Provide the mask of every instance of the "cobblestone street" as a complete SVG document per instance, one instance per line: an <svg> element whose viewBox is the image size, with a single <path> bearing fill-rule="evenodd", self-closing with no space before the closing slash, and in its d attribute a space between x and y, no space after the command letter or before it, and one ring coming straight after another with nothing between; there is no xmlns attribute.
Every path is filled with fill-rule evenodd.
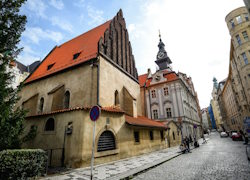
<svg viewBox="0 0 250 180"><path fill-rule="evenodd" d="M192 153L185 154L177 157L158 166L144 173L139 174L133 179L138 180L144 179L143 180L180 179L216 179L220 180L225 179L239 180L241 179L245 180L249 179L250 175L250 163L247 159L245 151L245 145L243 145L243 141L238 141L236 142L232 141L230 137L225 138L221 138L217 132L213 132L209 137L210 139L207 144L202 146L197 149L192 150Z"/></svg>

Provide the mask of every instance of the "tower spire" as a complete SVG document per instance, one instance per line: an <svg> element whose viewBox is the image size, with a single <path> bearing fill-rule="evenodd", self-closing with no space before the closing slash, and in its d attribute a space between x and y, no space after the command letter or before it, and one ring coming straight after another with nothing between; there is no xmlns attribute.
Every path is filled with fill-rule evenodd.
<svg viewBox="0 0 250 180"><path fill-rule="evenodd" d="M161 37L160 28L159 30L159 38L161 42Z"/></svg>

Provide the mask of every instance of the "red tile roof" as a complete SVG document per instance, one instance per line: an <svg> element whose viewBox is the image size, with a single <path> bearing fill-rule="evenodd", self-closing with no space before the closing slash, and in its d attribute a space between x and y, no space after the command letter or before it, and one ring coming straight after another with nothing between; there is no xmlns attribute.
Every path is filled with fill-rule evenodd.
<svg viewBox="0 0 250 180"><path fill-rule="evenodd" d="M98 42L100 38L104 36L104 34L105 30L109 27L111 20L83 34L78 36L75 38L59 46L56 46L47 56L40 65L25 81L25 83L29 83L30 82L60 71L87 61L97 56L98 48ZM74 61L73 59L73 55L77 53L81 53L80 54ZM54 64L51 69L48 70L48 66Z"/></svg>
<svg viewBox="0 0 250 180"><path fill-rule="evenodd" d="M149 119L143 116L138 116L137 118L126 115L125 116L125 120L128 124L136 126L149 127L160 128L167 129L167 125L166 127L163 123L155 121L151 119Z"/></svg>
<svg viewBox="0 0 250 180"><path fill-rule="evenodd" d="M54 111L45 113L42 113L34 115L26 116L29 117L34 117L48 115L61 113L66 112L81 110L85 110L88 111L92 108L90 107L73 107L75 108L63 109ZM109 106L107 107L101 107L101 111L109 112L114 113L122 113L122 114L125 112L118 107L116 106Z"/></svg>
<svg viewBox="0 0 250 180"><path fill-rule="evenodd" d="M147 76L147 74L142 74L144 75L141 75L138 77L139 81L140 87L143 87L145 84L146 81L146 87L152 86L150 84L152 80L152 78L147 79L148 74ZM173 72L166 71L165 73L164 71L164 77L167 78L167 82L173 81L178 79L178 78L177 74L173 71ZM164 82L158 82L160 83L155 83L157 84L166 83Z"/></svg>

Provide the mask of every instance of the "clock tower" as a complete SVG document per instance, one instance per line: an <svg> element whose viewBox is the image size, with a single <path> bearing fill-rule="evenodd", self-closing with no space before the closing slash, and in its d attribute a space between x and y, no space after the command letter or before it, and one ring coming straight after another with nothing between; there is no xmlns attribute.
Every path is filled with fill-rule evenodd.
<svg viewBox="0 0 250 180"><path fill-rule="evenodd" d="M158 65L159 69L159 70L170 69L170 66L169 66L172 62L168 56L166 50L165 51L165 46L161 39L161 35L159 34L160 41L158 45L159 50L157 54L157 60L154 62Z"/></svg>

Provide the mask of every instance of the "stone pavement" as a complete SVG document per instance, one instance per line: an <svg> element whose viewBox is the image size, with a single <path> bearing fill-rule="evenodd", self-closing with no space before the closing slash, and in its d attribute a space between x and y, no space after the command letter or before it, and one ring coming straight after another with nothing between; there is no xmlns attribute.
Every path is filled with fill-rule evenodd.
<svg viewBox="0 0 250 180"><path fill-rule="evenodd" d="M107 180L121 179L133 176L133 175L151 168L167 161L180 155L181 155L178 145L177 147L173 147L158 151L138 156L120 160L108 163L95 166L94 167L94 174L93 178L94 180L98 180L109 179ZM88 168L81 168L75 169L69 172L61 173L60 175L48 176L43 179L50 180L89 180L90 178L90 167L86 167ZM198 144L202 145L202 139L200 139ZM192 150L192 145L191 148Z"/></svg>

